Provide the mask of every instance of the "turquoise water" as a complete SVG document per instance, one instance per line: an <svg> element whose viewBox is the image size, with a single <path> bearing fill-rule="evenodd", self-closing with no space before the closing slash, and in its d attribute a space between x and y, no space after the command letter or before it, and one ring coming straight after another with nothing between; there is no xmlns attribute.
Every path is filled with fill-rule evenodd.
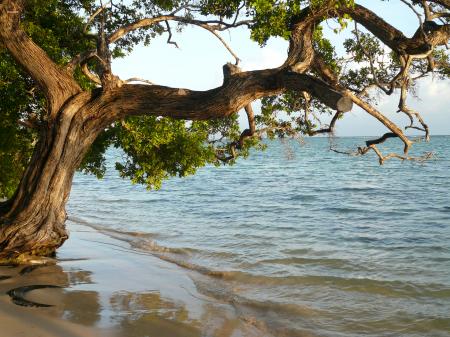
<svg viewBox="0 0 450 337"><path fill-rule="evenodd" d="M200 293L234 304L238 312L254 317L277 336L450 336L450 136L435 136L430 143L414 144L414 152L436 151L436 159L423 163L401 162L394 159L380 167L374 153L364 157L349 157L328 151L329 141L325 138L307 139L305 144L295 141L272 141L266 151L259 152L231 167L204 167L195 176L168 180L159 191L149 191L123 180L111 168L103 180L97 181L94 177L78 174L75 179L68 208L69 221L89 224L105 232L125 239L137 250L144 250L189 269ZM363 138L341 138L335 140L341 149L363 144ZM117 152L109 151L108 164L113 167ZM390 146L398 149L399 143L392 141Z"/></svg>

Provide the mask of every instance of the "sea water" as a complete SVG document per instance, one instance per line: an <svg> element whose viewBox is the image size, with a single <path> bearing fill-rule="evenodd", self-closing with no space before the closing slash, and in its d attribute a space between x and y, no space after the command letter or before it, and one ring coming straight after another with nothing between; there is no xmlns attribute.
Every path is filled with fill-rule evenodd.
<svg viewBox="0 0 450 337"><path fill-rule="evenodd" d="M150 252L189 270L200 293L231 303L264 324L269 330L284 336L450 336L450 136L434 136L430 142L414 143L412 156L434 151L432 159L422 163L392 159L380 166L374 152L363 156L349 156L329 151L331 141L326 138L269 141L267 151L253 153L247 160L240 160L233 166L201 168L193 177L168 179L159 191L149 191L120 178L113 168L115 161L122 159L119 151L112 149L107 152L108 172L103 180L81 174L76 174L68 207L69 221L87 224L112 235L122 235L136 251ZM335 138L332 144L343 151L364 144L365 138ZM381 148L386 153L402 150L400 142L393 140Z"/></svg>

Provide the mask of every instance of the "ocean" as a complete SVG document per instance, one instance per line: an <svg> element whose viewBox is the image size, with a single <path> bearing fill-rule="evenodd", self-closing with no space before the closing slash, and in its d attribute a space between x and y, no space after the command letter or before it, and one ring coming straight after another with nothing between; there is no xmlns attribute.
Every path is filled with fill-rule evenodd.
<svg viewBox="0 0 450 337"><path fill-rule="evenodd" d="M308 138L304 140L271 140L266 151L252 153L248 159L241 159L233 166L201 168L193 177L167 179L160 190L151 191L120 178L113 167L120 154L115 148L107 152L108 172L103 180L79 173L75 177L68 207L69 222L89 225L104 233L127 241L133 251L149 253L188 270L199 292L209 297L232 304L238 311L252 317L275 335L298 336L450 336L450 136L434 136L430 143L420 142L414 145L412 154L418 155L429 151L436 153L432 159L423 163L392 159L380 166L374 152L362 157L353 157L329 151L329 138ZM341 149L351 149L363 144L365 137L336 138L332 141ZM401 149L401 143L392 140L382 147L385 152Z"/></svg>

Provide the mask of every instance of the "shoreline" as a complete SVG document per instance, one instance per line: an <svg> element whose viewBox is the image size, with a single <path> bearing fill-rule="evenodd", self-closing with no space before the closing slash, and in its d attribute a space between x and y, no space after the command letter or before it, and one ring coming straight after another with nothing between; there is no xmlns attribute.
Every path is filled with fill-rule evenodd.
<svg viewBox="0 0 450 337"><path fill-rule="evenodd" d="M2 329L2 337L35 336L55 337L60 336L76 337L105 336L122 337L173 336L271 336L269 332L250 317L241 316L232 304L200 294L193 280L189 275L190 271L154 256L131 249L127 243L111 237L85 225L78 224L68 221L70 238L57 252L56 264L7 266L0 267L0 325ZM19 296L26 300L20 305L14 304L8 292L17 288ZM54 287L22 292L20 286L50 285ZM23 306L31 303L50 305L50 307Z"/></svg>

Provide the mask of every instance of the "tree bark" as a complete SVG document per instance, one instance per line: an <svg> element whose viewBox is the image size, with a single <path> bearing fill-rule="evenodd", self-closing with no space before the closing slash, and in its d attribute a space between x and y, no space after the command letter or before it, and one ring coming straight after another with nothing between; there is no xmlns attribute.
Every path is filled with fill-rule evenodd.
<svg viewBox="0 0 450 337"><path fill-rule="evenodd" d="M36 146L28 167L13 198L4 204L0 211L0 259L16 259L26 255L52 255L55 251L69 237L65 227L66 213L65 208L69 195L74 174L84 155L95 137L87 137L84 127L84 107L90 95L80 94L65 105L54 123L41 127L41 136Z"/></svg>

